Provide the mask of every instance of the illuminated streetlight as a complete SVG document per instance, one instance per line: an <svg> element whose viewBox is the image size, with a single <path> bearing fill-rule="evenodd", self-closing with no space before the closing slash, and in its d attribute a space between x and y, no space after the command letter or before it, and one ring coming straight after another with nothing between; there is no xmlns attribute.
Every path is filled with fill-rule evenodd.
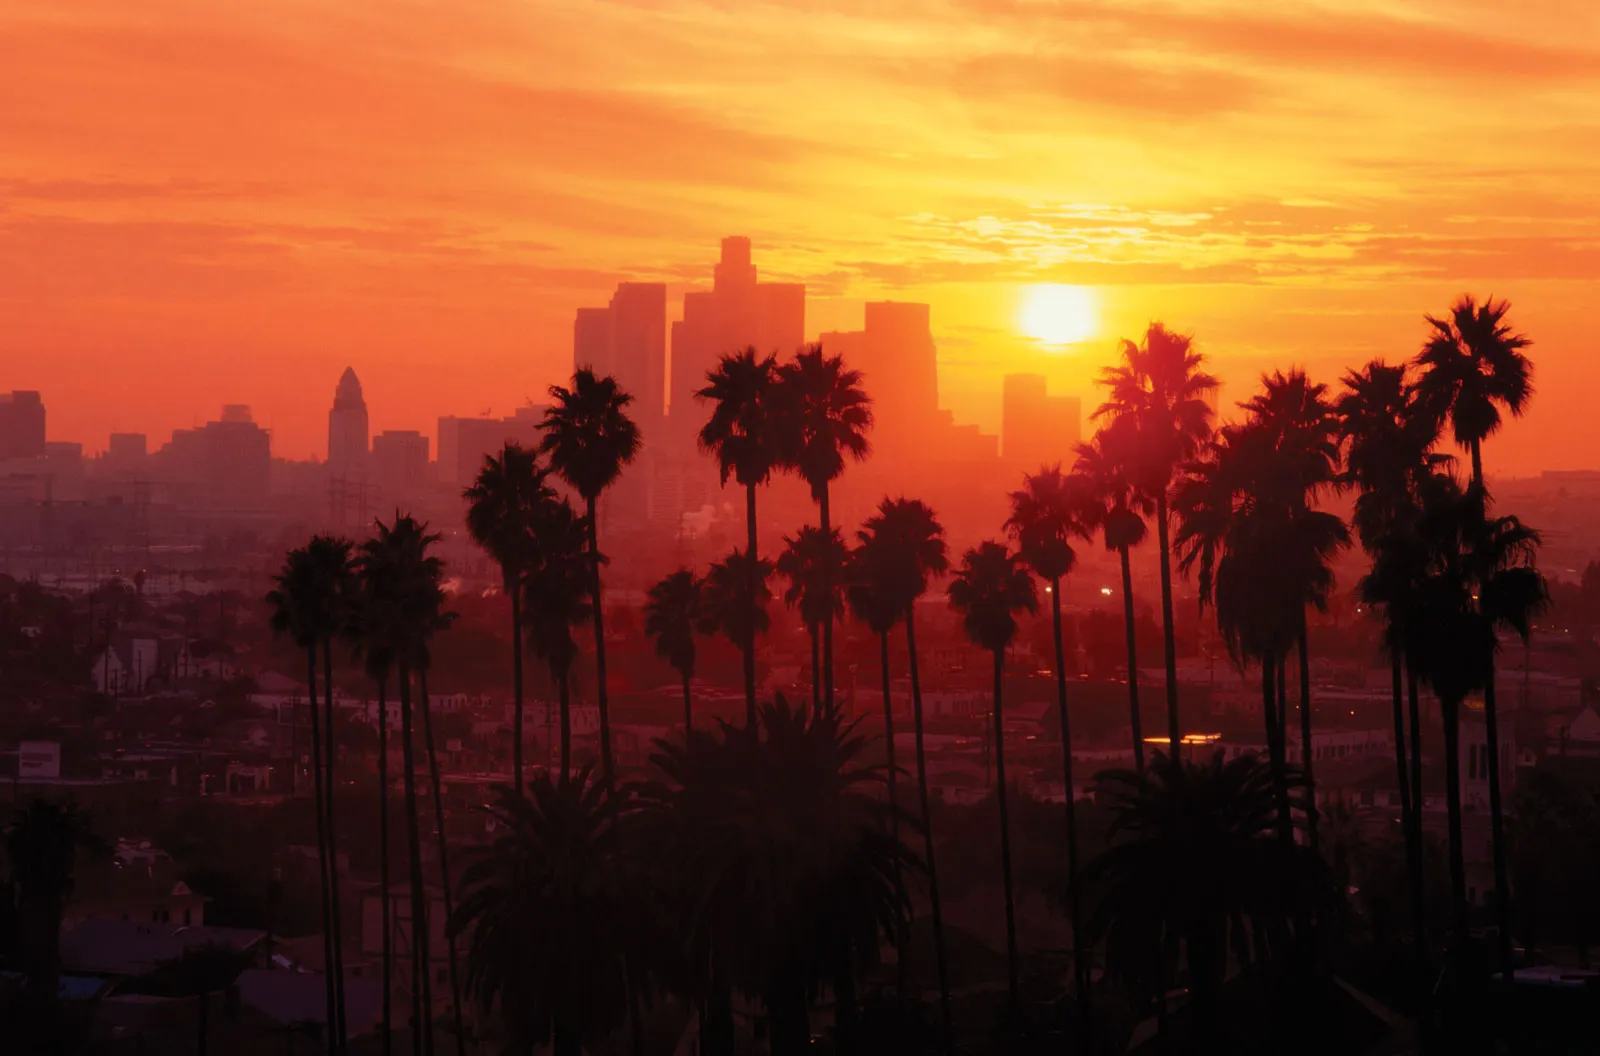
<svg viewBox="0 0 1600 1056"><path fill-rule="evenodd" d="M1112 589L1109 587L1102 587L1100 591L1101 595L1109 597L1112 593Z"/></svg>

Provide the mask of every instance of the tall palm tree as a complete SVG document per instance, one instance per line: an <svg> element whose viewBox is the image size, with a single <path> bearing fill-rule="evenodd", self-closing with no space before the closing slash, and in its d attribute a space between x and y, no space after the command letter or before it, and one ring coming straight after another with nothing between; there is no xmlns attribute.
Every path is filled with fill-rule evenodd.
<svg viewBox="0 0 1600 1056"><path fill-rule="evenodd" d="M603 1040L627 1017L628 981L624 965L638 893L634 876L637 852L635 797L607 780L593 780L587 766L574 775L535 777L526 796L502 786L488 813L495 823L495 839L473 850L461 882L462 899L449 923L452 936L468 934L467 988L487 1012L497 1007L507 1035L507 1052L529 1052L548 1041L557 1056L578 1056L586 1046Z"/></svg>
<svg viewBox="0 0 1600 1056"><path fill-rule="evenodd" d="M962 614L965 633L972 642L990 651L993 658L993 717L1002 868L1007 938L1008 990L1013 1008L1019 1000L1019 982L1005 762L1003 706L1004 655L1018 629L1016 614L1037 612L1037 597L1033 580L1021 556L1008 551L1005 544L989 541L967 551L948 588L951 605ZM1067 789L1067 801L1071 804L1071 785Z"/></svg>
<svg viewBox="0 0 1600 1056"><path fill-rule="evenodd" d="M915 602L927 591L930 579L947 573L949 566L944 530L933 510L918 499L884 499L858 532L858 542L868 549L883 578L875 581L901 612L906 627L919 798L919 816L924 836L924 860L928 874L930 902L940 994L941 1028L947 1052L951 1043L951 1011L947 961L934 841L924 739L924 721L915 628Z"/></svg>
<svg viewBox="0 0 1600 1056"><path fill-rule="evenodd" d="M784 595L785 603L798 609L811 638L813 707L834 707L831 695L827 690L826 660L819 658L819 644L825 644L828 633L823 629L844 612L843 569L848 556L848 551L837 529L822 529L804 525L796 536L784 538L785 548L776 562L776 571L791 584Z"/></svg>
<svg viewBox="0 0 1600 1056"><path fill-rule="evenodd" d="M585 518L577 514L564 500L556 501L544 515L537 539L539 558L535 571L524 580L524 609L528 636L535 655L545 660L558 692L561 751L561 772L564 779L570 775L572 766L570 674L579 649L571 630L590 616L592 581L587 572L592 557L585 552L586 542L593 539Z"/></svg>
<svg viewBox="0 0 1600 1056"><path fill-rule="evenodd" d="M330 1027L327 1040L329 1054L340 1051L339 1014L338 932L333 888L336 857L330 853L326 785L331 776L324 773L327 758L324 754L317 684L317 650L342 628L342 581L348 565L348 543L342 555L338 553L340 541L317 535L306 546L289 551L281 571L274 577L275 587L265 598L271 610L270 623L276 633L289 635L306 652L312 748L313 798L318 855L319 884L322 903L326 996Z"/></svg>
<svg viewBox="0 0 1600 1056"><path fill-rule="evenodd" d="M1194 1006L1194 1051L1220 1051L1219 997L1229 958L1245 965L1278 952L1277 941L1334 904L1335 895L1321 859L1302 844L1273 838L1276 776L1251 753L1225 761L1220 751L1207 763L1187 763L1179 755L1157 757L1145 775L1115 770L1098 775L1102 798L1113 815L1111 846L1085 868L1083 884L1099 895L1088 924L1092 939L1105 941L1108 969L1155 995L1172 984L1158 951L1182 950Z"/></svg>
<svg viewBox="0 0 1600 1056"><path fill-rule="evenodd" d="M1444 318L1425 316L1432 332L1415 362L1420 374L1416 382L1419 404L1442 422L1448 418L1456 443L1470 451L1473 483L1484 486L1481 443L1501 427L1502 407L1514 417L1521 416L1532 394L1532 365L1522 351L1532 343L1507 323L1509 302L1488 297L1481 305L1470 295L1463 295Z"/></svg>
<svg viewBox="0 0 1600 1056"><path fill-rule="evenodd" d="M15 885L19 918L19 948L27 989L37 1001L54 1002L59 991L61 965L60 940L64 907L75 886L75 873L81 857L104 849L89 816L72 803L35 798L18 805L4 832L5 857L10 867L10 882Z"/></svg>
<svg viewBox="0 0 1600 1056"><path fill-rule="evenodd" d="M841 476L849 460L863 461L869 453L867 434L873 423L871 400L863 386L862 372L846 367L842 355L826 355L819 343L800 350L794 360L778 367L777 404L783 419L780 428L786 465L806 481L818 506L822 537L832 538L830 483ZM830 709L834 706L833 677L833 620L843 611L830 609L822 616L823 698ZM818 568L828 595L838 591L843 561Z"/></svg>
<svg viewBox="0 0 1600 1056"><path fill-rule="evenodd" d="M1192 337L1173 332L1160 323L1151 323L1141 343L1123 340L1121 364L1104 370L1100 382L1108 388L1108 399L1095 412L1096 419L1130 420L1137 442L1128 465L1130 478L1155 505L1163 611L1163 630L1169 743L1174 746L1181 744L1171 578L1168 513L1169 491L1180 466L1197 455L1211 433L1212 410L1204 398L1219 387L1216 378L1201 369L1206 358L1194 350Z"/></svg>
<svg viewBox="0 0 1600 1056"><path fill-rule="evenodd" d="M753 347L735 355L724 355L707 376L707 384L695 393L696 398L712 404L711 414L698 435L699 446L717 459L722 484L732 477L746 490L746 519L747 543L744 552L752 558L745 568L752 577L746 586L743 653L747 719L753 725L756 715L755 645L758 582L753 578L760 567L757 535L756 488L767 482L782 460L780 421L776 400L777 365L774 356L760 356Z"/></svg>
<svg viewBox="0 0 1600 1056"><path fill-rule="evenodd" d="M547 471L538 464L536 452L507 441L500 453L487 455L475 482L463 492L468 505L467 528L474 541L501 566L503 588L510 605L512 632L514 711L512 757L513 785L519 791L523 785L524 703L522 600L524 579L537 559L532 541L542 515L555 494L545 481Z"/></svg>
<svg viewBox="0 0 1600 1056"><path fill-rule="evenodd" d="M679 674L682 685L685 731L692 728L692 701L691 686L697 655L695 632L701 617L701 597L704 583L690 569L684 568L671 573L650 588L645 608L645 633L655 641L657 654Z"/></svg>
<svg viewBox="0 0 1600 1056"><path fill-rule="evenodd" d="M766 633L770 627L770 617L766 609L773 596L767 584L772 572L772 563L764 560L750 561L742 551L735 549L725 559L710 564L703 584L700 615L697 630L704 635L720 635L736 646L743 655L747 678L753 685L755 637ZM750 709L747 695L746 723L754 723L755 715Z"/></svg>
<svg viewBox="0 0 1600 1056"><path fill-rule="evenodd" d="M548 392L553 401L544 418L541 448L549 457L550 468L577 491L586 504L591 585L591 598L597 678L596 685L602 770L607 780L614 780L607 685L597 503L600 495L620 476L622 469L636 458L642 445L639 430L626 411L633 399L611 376L597 377L592 370L584 366L574 373L571 387L551 386Z"/></svg>
<svg viewBox="0 0 1600 1056"><path fill-rule="evenodd" d="M1132 744L1136 773L1145 772L1144 748L1138 689L1138 662L1130 550L1143 542L1147 534L1145 519L1154 510L1132 483L1127 471L1133 438L1132 422L1100 428L1089 443L1078 444L1074 472L1088 501L1084 507L1085 525L1100 530L1106 549L1119 555L1127 661L1127 680Z"/></svg>
<svg viewBox="0 0 1600 1056"><path fill-rule="evenodd" d="M1062 580L1075 568L1077 558L1071 540L1092 538L1091 521L1104 510L1084 485L1084 478L1068 477L1057 463L1025 477L1023 488L1010 494L1011 513L1005 525L1018 545L1020 557L1037 576L1045 581L1050 595L1058 719L1062 743L1062 767L1067 827L1069 882L1069 911L1076 945L1082 934L1082 918L1076 878L1079 866L1077 827L1061 603ZM1075 965L1080 1003L1087 999L1085 971L1081 947L1075 946Z"/></svg>
<svg viewBox="0 0 1600 1056"><path fill-rule="evenodd" d="M329 890L334 936L334 967L337 996L337 1027L341 1052L348 1049L348 1028L346 1015L342 909L338 865L338 833L335 792L337 777L335 752L337 741L332 661L334 636L343 636L356 603L357 587L352 562L353 544L347 540L315 536L308 547L316 554L314 560L326 570L334 585L335 626L328 631L322 643L325 748L324 793L329 864Z"/></svg>

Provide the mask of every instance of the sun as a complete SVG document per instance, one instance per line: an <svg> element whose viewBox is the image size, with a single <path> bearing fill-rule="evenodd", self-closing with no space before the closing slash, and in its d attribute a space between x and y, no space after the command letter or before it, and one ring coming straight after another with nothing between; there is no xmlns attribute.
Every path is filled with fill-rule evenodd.
<svg viewBox="0 0 1600 1056"><path fill-rule="evenodd" d="M1059 284L1036 284L1027 289L1019 320L1023 333L1046 345L1067 345L1083 341L1094 336L1098 330L1098 311L1093 292L1087 287Z"/></svg>

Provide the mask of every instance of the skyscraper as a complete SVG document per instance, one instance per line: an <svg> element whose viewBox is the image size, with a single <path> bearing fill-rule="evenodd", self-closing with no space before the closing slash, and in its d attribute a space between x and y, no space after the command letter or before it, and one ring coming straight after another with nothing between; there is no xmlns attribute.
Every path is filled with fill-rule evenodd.
<svg viewBox="0 0 1600 1056"><path fill-rule="evenodd" d="M630 412L639 426L647 445L660 439L665 412L666 360L666 288L664 283L620 282L606 308L582 308L577 311L574 326L574 369L588 367L602 375L611 374L634 399Z"/></svg>
<svg viewBox="0 0 1600 1056"><path fill-rule="evenodd" d="M1032 473L1042 467L1060 463L1064 469L1070 469L1074 459L1074 449L1080 438L1081 404L1077 396L1049 396L1047 379L1040 374L1019 373L1004 376L1002 386L1002 458L1008 470Z"/></svg>
<svg viewBox="0 0 1600 1056"><path fill-rule="evenodd" d="M886 452L900 454L916 451L926 456L931 434L940 433L943 422L939 409L936 347L931 334L930 305L910 302L868 302L865 307L865 328L861 331L826 332L819 337L825 353L842 354L850 366L863 371L865 386L874 399L874 445Z"/></svg>
<svg viewBox="0 0 1600 1056"><path fill-rule="evenodd" d="M45 453L46 414L41 395L38 391L19 390L0 395L0 459L37 458Z"/></svg>
<svg viewBox="0 0 1600 1056"><path fill-rule="evenodd" d="M250 408L240 403L223 406L220 420L207 423L199 432L202 443L204 481L209 505L222 508L261 508L268 503L271 477L270 434L253 421ZM179 431L175 431L173 439L177 441Z"/></svg>
<svg viewBox="0 0 1600 1056"><path fill-rule="evenodd" d="M347 367L337 385L334 402L328 416L328 450L327 463L331 479L358 481L366 477L369 448L369 421L361 385L352 367Z"/></svg>
<svg viewBox="0 0 1600 1056"><path fill-rule="evenodd" d="M374 482L392 494L405 494L423 486L428 474L429 454L429 439L414 430L386 430L372 438L370 464Z"/></svg>

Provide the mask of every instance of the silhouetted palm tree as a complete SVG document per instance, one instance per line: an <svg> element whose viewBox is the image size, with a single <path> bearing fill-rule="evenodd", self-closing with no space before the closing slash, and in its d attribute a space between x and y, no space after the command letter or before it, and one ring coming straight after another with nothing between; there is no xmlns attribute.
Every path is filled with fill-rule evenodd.
<svg viewBox="0 0 1600 1056"><path fill-rule="evenodd" d="M702 449L716 456L723 485L732 476L746 491L747 544L744 552L752 557L745 570L753 576L759 570L756 507L756 487L766 483L782 459L780 421L776 400L777 367L774 356L760 356L752 347L736 355L724 355L707 377L708 384L695 393L697 399L712 403L711 415L697 436ZM756 713L755 643L758 585L753 578L746 586L747 617L742 628L747 639L743 643L747 721L754 724Z"/></svg>
<svg viewBox="0 0 1600 1056"><path fill-rule="evenodd" d="M781 700L763 707L756 726L722 724L719 732L691 731L684 741L660 742L653 761L666 780L654 793L656 848L653 852L686 926L684 941L694 963L711 975L708 992L729 984L761 999L767 1007L774 1055L809 1050L808 995L825 982L833 986L842 1049L851 1051L855 1038L854 980L858 969L875 961L881 940L899 934L910 910L902 879L918 862L891 833L887 807L875 789L883 779L882 767L859 762L866 743L835 712L791 709Z"/></svg>
<svg viewBox="0 0 1600 1056"><path fill-rule="evenodd" d="M1020 557L1008 551L1004 544L990 541L968 550L948 589L952 606L962 614L965 633L972 642L990 651L993 657L993 717L1002 868L1007 938L1008 990L1013 1008L1019 999L1019 983L1005 763L1003 704L1004 655L1017 630L1016 614L1037 612L1037 598L1032 578ZM1066 791L1069 806L1072 799L1070 784Z"/></svg>
<svg viewBox="0 0 1600 1056"><path fill-rule="evenodd" d="M1334 903L1335 896L1320 858L1302 844L1273 838L1276 780L1270 769L1248 754L1226 761L1220 752L1208 763L1194 764L1158 753L1145 775L1115 770L1098 775L1103 799L1113 814L1111 846L1085 869L1083 884L1099 896L1089 920L1089 935L1106 943L1108 968L1154 994L1171 986L1160 951L1181 949L1195 1008L1195 1051L1216 1051L1220 989L1230 957L1243 965L1278 954L1278 941ZM1290 773L1291 785L1299 790L1298 774Z"/></svg>
<svg viewBox="0 0 1600 1056"><path fill-rule="evenodd" d="M591 604L597 677L596 685L602 771L608 780L614 779L607 687L597 501L602 492L620 476L622 469L636 458L641 446L639 429L626 412L634 397L624 391L612 376L598 377L586 366L573 373L572 387L550 386L549 394L553 401L542 423L544 434L540 447L549 457L551 470L572 486L586 503L591 588Z"/></svg>
<svg viewBox="0 0 1600 1056"><path fill-rule="evenodd" d="M330 691L326 754L317 690L317 650L331 653L331 639L342 632L347 618L346 582L349 576L350 543L331 537L315 535L305 547L289 551L281 571L273 578L277 585L265 598L272 611L269 619L275 632L291 636L306 652L312 748L313 793L323 914L330 1052L342 1051L341 1014L342 974L338 969L342 959L337 888L337 853L328 810L334 776L331 771L333 739Z"/></svg>
<svg viewBox="0 0 1600 1056"><path fill-rule="evenodd" d="M1448 418L1456 443L1470 451L1473 484L1484 485L1480 443L1499 429L1502 423L1501 407L1519 417L1532 394L1531 363L1522 352L1532 342L1512 329L1506 319L1510 302L1488 298L1480 306L1471 295L1463 295L1452 307L1448 318L1425 317L1433 332L1418 356L1417 398L1420 405L1441 422Z"/></svg>
<svg viewBox="0 0 1600 1056"><path fill-rule="evenodd" d="M786 604L797 608L811 638L813 707L833 706L831 698L825 694L828 676L823 674L825 661L819 658L819 646L826 637L822 629L843 613L844 566L849 554L837 529L823 529L804 525L796 536L784 538L785 548L776 562L776 571L791 584L783 597Z"/></svg>
<svg viewBox="0 0 1600 1056"><path fill-rule="evenodd" d="M1145 498L1133 485L1127 470L1133 439L1132 422L1101 427L1090 442L1078 445L1074 475L1083 482L1082 487L1090 501L1084 508L1086 525L1100 530L1106 549L1119 555L1127 661L1127 680L1132 743L1136 772L1144 773L1145 759L1138 689L1138 664L1130 550L1144 541L1147 533L1144 517L1154 512Z"/></svg>
<svg viewBox="0 0 1600 1056"><path fill-rule="evenodd" d="M1180 466L1197 455L1210 435L1212 411L1204 397L1218 389L1217 379L1202 370L1205 356L1193 350L1192 337L1172 332L1160 323L1151 323L1141 344L1123 340L1121 364L1103 371L1101 381L1109 389L1107 401L1095 411L1095 418L1129 419L1137 441L1128 466L1130 479L1155 504L1162 595L1168 734L1171 745L1181 744L1171 581L1168 512L1169 490Z"/></svg>
<svg viewBox="0 0 1600 1056"><path fill-rule="evenodd" d="M461 878L462 898L449 924L452 936L468 934L467 988L486 1011L498 1008L509 1052L528 1052L548 1042L556 1056L578 1056L586 1045L602 1041L625 1019L628 1007L628 978L625 965L638 893L633 878L635 800L630 791L616 788L610 780L593 780L588 767L555 780L546 772L532 780L526 797L502 786L488 813L495 823L495 839L474 850Z"/></svg>
<svg viewBox="0 0 1600 1056"><path fill-rule="evenodd" d="M906 627L919 797L919 816L924 835L924 861L927 868L941 1006L941 1024L946 1050L951 1043L951 1015L948 971L927 774L920 675L915 633L915 603L927 590L931 578L945 575L949 567L944 530L933 510L918 499L884 499L858 532L858 541L868 550L879 573L873 581L901 611Z"/></svg>
<svg viewBox="0 0 1600 1056"><path fill-rule="evenodd" d="M669 574L650 588L645 608L645 633L655 640L657 654L672 666L681 678L683 697L685 730L692 728L692 704L691 683L694 673L697 653L695 631L701 619L701 599L703 584L690 569L685 568Z"/></svg>
<svg viewBox="0 0 1600 1056"><path fill-rule="evenodd" d="M5 856L9 866L11 883L15 885L19 918L19 953L27 987L35 1001L54 1002L59 991L61 965L60 940L64 907L74 889L76 868L82 853L95 853L104 848L89 817L73 803L34 798L19 806L4 831Z"/></svg>
<svg viewBox="0 0 1600 1056"><path fill-rule="evenodd" d="M539 559L536 570L524 580L524 609L528 637L535 654L545 660L558 692L561 773L564 780L570 775L572 766L570 673L579 649L571 630L590 616L593 583L587 569L593 558L583 551L592 537L585 519L574 511L563 499L548 508L537 536Z"/></svg>
<svg viewBox="0 0 1600 1056"><path fill-rule="evenodd" d="M711 563L704 579L701 598L701 616L697 629L704 635L720 635L744 652L752 650L755 636L765 634L770 627L770 617L766 609L773 597L767 584L773 570L772 563L764 560L749 561L742 550L734 549L724 560ZM751 587L754 583L753 608ZM747 709L747 722L752 720Z"/></svg>
<svg viewBox="0 0 1600 1056"><path fill-rule="evenodd" d="M523 581L538 558L532 539L539 527L539 520L556 495L545 482L546 472L538 463L536 453L508 441L498 455L487 455L476 480L463 494L468 503L467 526L472 539L501 566L503 588L511 606L514 710L512 758L513 786L520 791L523 785L524 701L522 605Z"/></svg>
<svg viewBox="0 0 1600 1056"><path fill-rule="evenodd" d="M779 367L777 401L780 411L784 463L806 481L817 504L822 537L832 537L830 483L841 476L849 460L864 461L870 448L866 435L873 422L871 400L864 389L862 372L847 367L841 355L825 355L821 345L812 345L798 352L794 360ZM833 679L833 619L843 611L830 609L821 618L823 665L823 698L830 709L834 706ZM817 568L824 581L824 595L839 591L842 563Z"/></svg>
<svg viewBox="0 0 1600 1056"><path fill-rule="evenodd" d="M1077 825L1072 762L1072 740L1067 695L1066 665L1062 626L1061 583L1077 564L1071 540L1092 538L1090 523L1104 512L1099 502L1089 491L1085 478L1064 475L1058 463L1025 477L1023 488L1010 494L1011 514L1005 526L1018 543L1019 555L1047 585L1050 594L1058 718L1062 743L1062 767L1067 827L1069 882L1069 911L1076 943L1083 931L1076 877L1079 869ZM1075 958L1080 1003L1088 998L1081 947Z"/></svg>

